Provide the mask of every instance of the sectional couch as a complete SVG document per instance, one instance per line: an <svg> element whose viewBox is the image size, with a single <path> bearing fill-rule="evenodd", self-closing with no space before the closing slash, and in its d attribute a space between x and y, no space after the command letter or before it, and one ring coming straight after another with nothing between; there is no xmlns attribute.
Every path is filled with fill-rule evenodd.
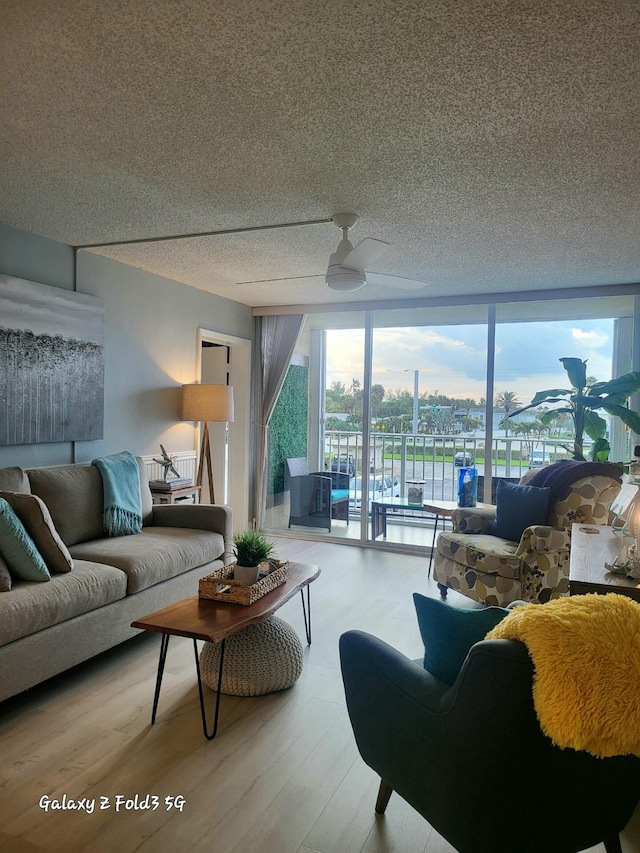
<svg viewBox="0 0 640 853"><path fill-rule="evenodd" d="M230 507L215 505L153 505L143 461L139 459L142 500L143 528L139 534L107 538L103 530L103 486L99 468L87 464L34 469L0 468L0 496L14 502L19 517L24 503L46 517L49 553L45 548L47 567L54 566L50 580L42 582L11 579L11 590L0 592L0 701L13 696L140 633L130 625L133 620L197 592L199 578L232 560L232 519ZM15 494L36 496L39 500L16 498Z"/></svg>

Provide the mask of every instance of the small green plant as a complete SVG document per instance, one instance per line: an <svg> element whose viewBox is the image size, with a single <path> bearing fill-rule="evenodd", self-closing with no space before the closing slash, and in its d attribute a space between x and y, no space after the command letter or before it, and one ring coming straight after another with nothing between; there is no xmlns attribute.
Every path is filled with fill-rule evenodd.
<svg viewBox="0 0 640 853"><path fill-rule="evenodd" d="M247 530L233 535L233 550L239 566L252 567L259 566L263 561L267 561L273 556L274 544L268 540L266 536L259 531L251 530Z"/></svg>
<svg viewBox="0 0 640 853"><path fill-rule="evenodd" d="M640 433L640 415L627 407L627 398L640 389L640 372L631 372L607 382L595 382L587 378L587 362L577 358L560 358L572 389L551 389L538 392L528 405L510 413L511 417L543 403L562 403L561 407L551 409L541 416L540 421L543 426L547 426L560 414L565 413L571 416L574 428L574 442L572 450L574 459L584 461L583 444L585 433L594 441L590 454L593 461L608 461L610 447L606 436L606 422L596 411L602 410L619 419L636 433Z"/></svg>

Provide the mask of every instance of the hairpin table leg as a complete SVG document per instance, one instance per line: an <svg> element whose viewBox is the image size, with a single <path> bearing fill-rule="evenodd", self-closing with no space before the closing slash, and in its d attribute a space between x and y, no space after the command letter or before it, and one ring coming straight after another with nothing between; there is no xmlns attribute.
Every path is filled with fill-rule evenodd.
<svg viewBox="0 0 640 853"><path fill-rule="evenodd" d="M169 634L163 633L161 636L161 642L158 667L152 714L151 723L153 725L155 721L160 692L166 658L170 636Z"/></svg>
<svg viewBox="0 0 640 853"><path fill-rule="evenodd" d="M197 675L200 705L204 736L209 740L214 739L217 733L222 679L224 661L225 639L222 640L220 646L220 655L216 696L215 712L213 728L211 734L208 733L201 674L197 644L195 637L193 640Z"/></svg>
<svg viewBox="0 0 640 853"><path fill-rule="evenodd" d="M306 637L308 645L311 645L311 619L310 596L310 584L307 584L306 588L307 592L307 603L305 608L304 588L300 590L301 594L303 613L305 627Z"/></svg>
<svg viewBox="0 0 640 853"><path fill-rule="evenodd" d="M427 577L431 576L432 563L436 545L437 530L439 518L440 518L439 514L435 514L434 527L432 542L432 545L428 569L428 573ZM443 530L444 528L444 519L443 521Z"/></svg>

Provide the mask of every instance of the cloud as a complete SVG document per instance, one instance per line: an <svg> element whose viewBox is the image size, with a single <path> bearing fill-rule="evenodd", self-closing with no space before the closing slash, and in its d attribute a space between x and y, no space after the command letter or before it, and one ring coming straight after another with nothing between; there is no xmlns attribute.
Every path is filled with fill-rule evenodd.
<svg viewBox="0 0 640 853"><path fill-rule="evenodd" d="M420 393L438 392L455 397L471 397L477 400L486 395L487 329L483 324L463 326L387 328L374 330L373 359L373 384L380 384L386 389L413 390L412 371L419 370ZM574 321L560 321L498 324L496 331L495 368L495 391L514 391L523 402L528 402L538 390L566 386L567 378L559 359L563 357L588 358L588 372L601 380L611 379L613 320L581 320L579 328ZM348 385L355 376L362 382L364 366L364 335L362 330L328 331L327 385L336 379Z"/></svg>
<svg viewBox="0 0 640 853"><path fill-rule="evenodd" d="M609 335L600 329L586 330L578 328L572 328L571 331L572 336L580 346L590 349L604 347L609 341Z"/></svg>

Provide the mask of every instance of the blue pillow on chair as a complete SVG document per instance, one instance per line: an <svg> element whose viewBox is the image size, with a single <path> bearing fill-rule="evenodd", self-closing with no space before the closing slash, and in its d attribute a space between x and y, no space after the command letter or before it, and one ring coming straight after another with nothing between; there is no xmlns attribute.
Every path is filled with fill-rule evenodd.
<svg viewBox="0 0 640 853"><path fill-rule="evenodd" d="M525 485L518 485L500 481L498 484L496 502L496 513L492 528L493 535L512 541L518 542L526 528L533 525L545 525L547 518L550 488Z"/></svg>
<svg viewBox="0 0 640 853"><path fill-rule="evenodd" d="M511 611L497 606L473 609L460 608L414 592L413 596L421 635L425 647L424 668L437 678L450 685L454 683L471 647L484 639L485 635Z"/></svg>

